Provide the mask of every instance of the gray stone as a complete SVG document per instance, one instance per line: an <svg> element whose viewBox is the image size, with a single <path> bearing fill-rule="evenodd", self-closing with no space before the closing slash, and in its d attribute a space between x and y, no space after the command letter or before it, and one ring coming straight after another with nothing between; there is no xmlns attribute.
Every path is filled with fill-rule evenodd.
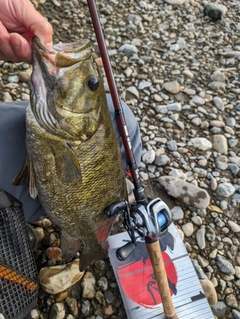
<svg viewBox="0 0 240 319"><path fill-rule="evenodd" d="M163 154L164 155L157 156L155 157L154 164L158 166L163 166L167 165L170 161L169 157L167 155Z"/></svg>
<svg viewBox="0 0 240 319"><path fill-rule="evenodd" d="M177 178L169 176L163 176L159 178L159 180L160 184L164 187L168 194L179 200L179 201L196 208L200 209L204 209L208 206L210 201L210 197L208 193L203 189L197 187L192 184L189 183Z"/></svg>
<svg viewBox="0 0 240 319"><path fill-rule="evenodd" d="M138 86L138 90L142 90L151 86L152 86L152 83L148 81L141 81Z"/></svg>
<svg viewBox="0 0 240 319"><path fill-rule="evenodd" d="M166 2L172 5L183 5L181 4L185 3L186 0L163 0Z"/></svg>
<svg viewBox="0 0 240 319"><path fill-rule="evenodd" d="M235 274L235 270L232 264L220 255L217 255L217 261L216 263L220 271L225 274L229 275L233 275Z"/></svg>
<svg viewBox="0 0 240 319"><path fill-rule="evenodd" d="M177 102L169 104L168 103L166 107L168 111L173 111L180 112L182 108L181 103Z"/></svg>
<svg viewBox="0 0 240 319"><path fill-rule="evenodd" d="M234 319L240 319L240 312L238 310L234 309L233 308L232 312Z"/></svg>
<svg viewBox="0 0 240 319"><path fill-rule="evenodd" d="M219 184L216 191L217 191L218 195L225 197L229 197L235 193L235 189L233 185L230 183L222 183L220 184Z"/></svg>
<svg viewBox="0 0 240 319"><path fill-rule="evenodd" d="M237 175L239 171L239 167L235 164L228 164L228 167L230 171L231 171L233 175Z"/></svg>
<svg viewBox="0 0 240 319"><path fill-rule="evenodd" d="M205 104L205 100L202 98L198 96L194 96L192 100L190 101L193 103L199 105L204 105Z"/></svg>
<svg viewBox="0 0 240 319"><path fill-rule="evenodd" d="M236 223L230 220L229 219L228 224L231 230L235 233L236 233L240 232L240 226Z"/></svg>
<svg viewBox="0 0 240 319"><path fill-rule="evenodd" d="M18 83L19 81L19 76L17 75L12 75L8 77L8 81L11 83Z"/></svg>
<svg viewBox="0 0 240 319"><path fill-rule="evenodd" d="M191 219L194 224L199 226L202 225L203 221L202 223L202 218L199 216L193 216Z"/></svg>
<svg viewBox="0 0 240 319"><path fill-rule="evenodd" d="M221 82L217 82L215 81L210 83L209 82L208 87L211 89L218 92L221 92L226 90L226 84Z"/></svg>
<svg viewBox="0 0 240 319"><path fill-rule="evenodd" d="M183 219L184 215L184 213L181 207L179 206L174 206L171 210L171 212L173 220L179 220Z"/></svg>
<svg viewBox="0 0 240 319"><path fill-rule="evenodd" d="M228 151L228 146L226 137L223 135L214 135L213 138L213 149L221 154L227 153Z"/></svg>
<svg viewBox="0 0 240 319"><path fill-rule="evenodd" d="M163 89L164 89L168 92L172 94L177 94L179 92L180 88L179 83L176 81L173 81L169 82L165 82L163 85Z"/></svg>
<svg viewBox="0 0 240 319"><path fill-rule="evenodd" d="M226 78L225 74L219 70L217 70L210 76L212 77L210 77L212 81L221 82L225 82Z"/></svg>
<svg viewBox="0 0 240 319"><path fill-rule="evenodd" d="M194 227L193 229L193 224L189 222L189 223L184 224L182 227L182 229L186 237L190 237L193 233Z"/></svg>
<svg viewBox="0 0 240 319"><path fill-rule="evenodd" d="M139 93L136 87L135 86L131 86L127 88L126 91L127 92L133 96L138 99L139 97Z"/></svg>
<svg viewBox="0 0 240 319"><path fill-rule="evenodd" d="M127 44L122 45L118 50L122 52L130 54L134 54L138 53L138 48L135 46L131 44L129 44L125 43Z"/></svg>
<svg viewBox="0 0 240 319"><path fill-rule="evenodd" d="M206 245L205 238L205 228L202 228L198 230L196 234L196 238L198 246L201 249L205 249Z"/></svg>
<svg viewBox="0 0 240 319"><path fill-rule="evenodd" d="M224 104L221 98L217 96L213 98L213 102L216 107L221 111L224 111Z"/></svg>
<svg viewBox="0 0 240 319"><path fill-rule="evenodd" d="M196 271L197 275L199 279L206 279L206 280L208 279L204 272L202 268L199 264L197 260L193 259L192 262Z"/></svg>
<svg viewBox="0 0 240 319"><path fill-rule="evenodd" d="M170 151L176 151L177 149L177 144L175 140L172 140L167 142L167 146Z"/></svg>
<svg viewBox="0 0 240 319"><path fill-rule="evenodd" d="M89 300L84 300L83 298L81 306L81 311L85 318L86 317L89 315L91 304Z"/></svg>
<svg viewBox="0 0 240 319"><path fill-rule="evenodd" d="M143 153L142 160L143 162L149 164L153 163L155 159L155 151L152 149L148 150L144 155Z"/></svg>
<svg viewBox="0 0 240 319"><path fill-rule="evenodd" d="M195 137L197 138L193 138L189 141L191 142L193 147L201 150L207 150L212 148L212 144L207 138L199 137Z"/></svg>
<svg viewBox="0 0 240 319"><path fill-rule="evenodd" d="M218 301L216 305L212 307L213 314L214 313L217 317L219 319L226 319L226 313L229 308L223 301Z"/></svg>

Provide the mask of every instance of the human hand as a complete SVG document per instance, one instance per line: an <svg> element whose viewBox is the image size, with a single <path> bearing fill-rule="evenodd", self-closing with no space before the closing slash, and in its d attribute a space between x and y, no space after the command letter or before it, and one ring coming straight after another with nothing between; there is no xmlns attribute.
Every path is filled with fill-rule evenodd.
<svg viewBox="0 0 240 319"><path fill-rule="evenodd" d="M16 63L24 61L25 62L31 63L32 57L31 39L35 35L39 38L42 44L50 50L52 49L52 27L44 17L40 13L36 11L34 7L29 0L0 0L0 60L11 61Z"/></svg>

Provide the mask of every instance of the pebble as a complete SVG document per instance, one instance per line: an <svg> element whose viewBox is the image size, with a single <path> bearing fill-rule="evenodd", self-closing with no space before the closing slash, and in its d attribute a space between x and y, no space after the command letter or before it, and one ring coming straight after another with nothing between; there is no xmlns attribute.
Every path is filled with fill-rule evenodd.
<svg viewBox="0 0 240 319"><path fill-rule="evenodd" d="M240 319L240 312L235 309L233 309L232 313L234 318L236 319Z"/></svg>
<svg viewBox="0 0 240 319"><path fill-rule="evenodd" d="M228 152L228 146L226 137L223 135L214 135L213 138L213 143L212 141L213 147L213 149L218 152L218 153L223 154Z"/></svg>
<svg viewBox="0 0 240 319"><path fill-rule="evenodd" d="M175 221L183 219L184 215L184 213L181 207L182 206L174 206L171 210L171 212L173 220L177 220Z"/></svg>
<svg viewBox="0 0 240 319"><path fill-rule="evenodd" d="M234 275L235 273L234 267L232 266L231 262L226 260L226 259L219 255L217 255L217 261L216 263L220 271L225 274L230 275Z"/></svg>
<svg viewBox="0 0 240 319"><path fill-rule="evenodd" d="M89 314L91 308L91 304L89 300L84 300L84 299L82 300L81 311L84 317L87 317Z"/></svg>
<svg viewBox="0 0 240 319"><path fill-rule="evenodd" d="M218 301L216 305L212 307L213 311L213 312L217 317L219 319L226 319L226 313L228 309L228 306L224 303L226 302L220 301Z"/></svg>
<svg viewBox="0 0 240 319"><path fill-rule="evenodd" d="M198 246L201 249L205 249L206 245L205 238L205 228L203 228L199 229L196 233L196 238Z"/></svg>
<svg viewBox="0 0 240 319"><path fill-rule="evenodd" d="M192 138L190 141L193 147L197 149L206 151L207 150L212 148L212 144L207 138L199 137L200 138L195 137L197 138Z"/></svg>
<svg viewBox="0 0 240 319"><path fill-rule="evenodd" d="M131 44L125 44L119 47L121 48L117 49L121 52L121 51L125 53L132 54L138 53L138 50L136 46Z"/></svg>
<svg viewBox="0 0 240 319"><path fill-rule="evenodd" d="M19 81L19 76L17 75L13 75L8 77L8 81L11 83L13 82L14 83L18 83Z"/></svg>
<svg viewBox="0 0 240 319"><path fill-rule="evenodd" d="M240 162L239 142L240 124L240 96L239 73L240 49L239 0L228 0L227 9L223 0L217 1L218 10L223 10L222 22L214 22L204 14L204 5L211 3L187 0L126 1L109 3L103 0L100 7L100 13L118 88L127 103L135 114L140 125L144 150L139 174L144 183L157 184L157 196L163 192L169 201L173 218L193 261L197 263L199 277L212 282L217 291L218 303L211 308L218 319L225 319L229 316L239 318L239 273L240 259L238 251L239 242ZM39 318L48 318L54 303L64 304L66 319L74 319L66 300L73 302L78 309L78 315L93 319L100 319L106 316L124 318L123 307L114 277L107 261L91 266L88 271L92 274L87 281L94 282L89 300L82 297L84 289L78 281L71 287L62 286L63 292L52 293L53 285L48 293L43 291L45 301L44 306L39 299ZM77 41L79 37L79 30L87 37L91 38L96 46L94 35L87 16L87 1L43 0L34 0L34 4L43 15L52 23L54 30L54 42L64 42ZM0 80L1 86L0 99L7 102L18 100L29 100L29 90L27 85L31 71L31 65L24 63L13 63L0 61ZM38 240L36 253L42 258L41 265L61 266L60 250L56 249L59 236L54 232L48 232L53 227L51 221L47 220L34 225ZM100 288L98 283L101 277L106 279L104 288ZM50 253L57 250L60 254L54 258ZM112 306L105 308L106 303Z"/></svg>
<svg viewBox="0 0 240 319"><path fill-rule="evenodd" d="M156 156L154 162L154 164L157 166L161 166L159 167L167 165L170 161L170 159L167 155L163 154L164 155Z"/></svg>
<svg viewBox="0 0 240 319"><path fill-rule="evenodd" d="M19 81L23 82L28 83L32 72L32 70L30 67L29 69L19 72L18 77L19 77Z"/></svg>
<svg viewBox="0 0 240 319"><path fill-rule="evenodd" d="M235 233L239 233L240 231L240 226L236 223L230 220L229 222L228 220L228 224L231 230Z"/></svg>
<svg viewBox="0 0 240 319"><path fill-rule="evenodd" d="M163 89L164 89L168 92L172 94L177 94L179 92L180 88L179 83L176 81L173 81L169 82L165 82L163 85Z"/></svg>
<svg viewBox="0 0 240 319"><path fill-rule="evenodd" d="M237 299L234 294L229 294L228 296L227 294L225 301L228 306L232 308L236 308L238 307L238 303Z"/></svg>
<svg viewBox="0 0 240 319"><path fill-rule="evenodd" d="M113 294L110 290L106 290L104 293L104 297L107 303L109 304L113 303L113 302L115 298Z"/></svg>
<svg viewBox="0 0 240 319"><path fill-rule="evenodd" d="M206 279L201 279L200 282L203 288L204 292L209 304L211 307L217 304L217 296L216 291L213 284L210 280Z"/></svg>
<svg viewBox="0 0 240 319"><path fill-rule="evenodd" d="M50 318L55 319L64 319L65 317L65 307L63 303L56 303L52 305L50 312Z"/></svg>
<svg viewBox="0 0 240 319"><path fill-rule="evenodd" d="M103 306L102 311L103 315L107 316L111 316L113 314L113 310L112 305L108 305L104 307Z"/></svg>
<svg viewBox="0 0 240 319"><path fill-rule="evenodd" d="M199 105L204 105L205 104L205 100L199 96L194 96L192 100L189 102Z"/></svg>
<svg viewBox="0 0 240 319"><path fill-rule="evenodd" d="M86 272L86 273L83 278L81 282L81 285L83 289L82 293L82 297L85 298L90 299L94 298L96 291L95 287L96 285L96 280L94 276L91 272Z"/></svg>
<svg viewBox="0 0 240 319"><path fill-rule="evenodd" d="M181 5L187 0L163 0L166 2L172 5Z"/></svg>
<svg viewBox="0 0 240 319"><path fill-rule="evenodd" d="M224 104L221 98L217 96L213 98L213 102L215 106L216 106L218 110L223 111L224 111Z"/></svg>
<svg viewBox="0 0 240 319"><path fill-rule="evenodd" d="M41 287L48 293L52 294L56 294L61 292L65 290L73 285L81 279L84 273L79 271L79 259L77 259L72 262L67 264L45 267L42 268L39 273Z"/></svg>
<svg viewBox="0 0 240 319"><path fill-rule="evenodd" d="M182 231L183 229L184 234L186 237L190 237L193 233L194 230L193 225L193 224L189 222L190 223L187 223L182 226Z"/></svg>
<svg viewBox="0 0 240 319"><path fill-rule="evenodd" d="M31 318L32 319L39 319L40 317L40 313L38 309L33 309L30 314ZM1 319L1 315L0 317Z"/></svg>
<svg viewBox="0 0 240 319"><path fill-rule="evenodd" d="M61 261L62 259L62 250L58 247L48 247L46 250L46 256L50 259L56 259L54 260Z"/></svg>
<svg viewBox="0 0 240 319"><path fill-rule="evenodd" d="M77 300L73 298L68 297L65 301L68 309L70 313L71 314L75 317L78 317L78 309Z"/></svg>
<svg viewBox="0 0 240 319"><path fill-rule="evenodd" d="M98 281L97 283L99 288L104 292L105 291L108 289L108 282L106 277L101 277Z"/></svg>
<svg viewBox="0 0 240 319"><path fill-rule="evenodd" d="M199 209L203 209L207 207L209 205L210 199L209 195L205 190L195 186L192 184L171 176L163 176L158 179L160 184L163 186L167 193L181 202Z"/></svg>
<svg viewBox="0 0 240 319"><path fill-rule="evenodd" d="M230 183L222 183L218 185L217 190L216 190L219 196L222 196L227 198L234 194L235 192L235 187Z"/></svg>

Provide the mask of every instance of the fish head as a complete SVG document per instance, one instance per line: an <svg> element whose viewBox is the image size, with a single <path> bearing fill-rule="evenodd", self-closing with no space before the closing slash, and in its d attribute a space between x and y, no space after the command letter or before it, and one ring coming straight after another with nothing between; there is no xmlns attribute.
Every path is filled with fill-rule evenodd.
<svg viewBox="0 0 240 319"><path fill-rule="evenodd" d="M101 122L102 106L106 104L106 100L103 82L100 75L98 67L93 57L93 53L91 44L89 40L81 40L77 42L65 44L61 43L54 45L52 51L48 50L43 46L38 38L34 37L32 41L33 55L33 70L30 82L31 100L31 105L32 111L36 120L41 127L53 134L58 135L65 139L72 140L84 141L88 139L95 133Z"/></svg>

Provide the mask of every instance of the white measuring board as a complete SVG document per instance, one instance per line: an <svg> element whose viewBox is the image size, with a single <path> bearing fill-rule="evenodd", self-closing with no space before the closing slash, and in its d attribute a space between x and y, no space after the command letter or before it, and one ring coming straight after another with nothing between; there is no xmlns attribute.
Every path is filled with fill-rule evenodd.
<svg viewBox="0 0 240 319"><path fill-rule="evenodd" d="M131 240L127 232L119 233L108 237L110 260L115 273L128 319L148 319L152 318L165 319L161 300L148 253L146 247L144 239L138 237L137 245L132 254L124 261L119 261L116 256L116 250ZM160 243L172 299L179 319L214 319L214 317L196 273L188 254L175 226L171 224L166 234L160 239Z"/></svg>

